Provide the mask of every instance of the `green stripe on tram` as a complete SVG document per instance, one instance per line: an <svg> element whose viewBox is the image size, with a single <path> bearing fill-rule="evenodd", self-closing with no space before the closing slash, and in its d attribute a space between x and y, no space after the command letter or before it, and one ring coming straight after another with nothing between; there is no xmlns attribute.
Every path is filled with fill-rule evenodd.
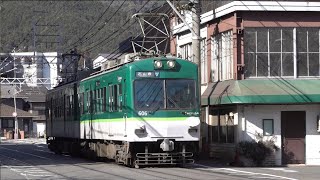
<svg viewBox="0 0 320 180"><path fill-rule="evenodd" d="M155 118L150 117L146 117L144 118L127 118L127 121L182 121L188 119L185 117L164 117L166 118L161 117ZM93 119L92 122L115 122L124 121L124 118L114 118L110 119ZM85 119L87 120L81 120L81 123L88 123L92 120Z"/></svg>

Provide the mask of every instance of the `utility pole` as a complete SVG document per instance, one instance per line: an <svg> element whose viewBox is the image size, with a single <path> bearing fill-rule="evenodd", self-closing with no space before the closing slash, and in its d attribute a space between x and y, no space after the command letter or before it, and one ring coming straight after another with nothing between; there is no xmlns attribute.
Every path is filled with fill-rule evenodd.
<svg viewBox="0 0 320 180"><path fill-rule="evenodd" d="M200 110L200 119L201 117L201 61L200 46L201 42L200 29L200 0L190 0L188 4L187 5L187 9L191 9L192 15L192 27L190 27L188 23L184 18L176 9L172 3L168 0L167 1L167 2L178 16L184 23L192 33L192 44L193 62L195 62L198 66L198 83L199 91L198 95ZM202 138L200 137L199 147L200 153L202 150L202 144L205 142L202 142Z"/></svg>
<svg viewBox="0 0 320 180"><path fill-rule="evenodd" d="M193 62L195 62L198 66L198 74L199 86L201 89L201 67L200 48L200 43L201 39L200 34L200 0L190 0L188 4L186 9L187 9L191 10L192 14L192 28L185 19L178 11L170 1L171 0L166 0L167 2L178 16L181 19L191 32L192 34L192 44ZM199 98L200 100L201 102L201 98Z"/></svg>
<svg viewBox="0 0 320 180"><path fill-rule="evenodd" d="M200 90L201 92L201 66L200 47L201 40L200 33L200 11L199 0L190 0L190 1L193 5L191 10L192 12L192 28L194 31L194 33L192 35L192 49L194 61L197 65L198 63L198 77ZM201 100L201 95L200 97L200 102Z"/></svg>
<svg viewBox="0 0 320 180"><path fill-rule="evenodd" d="M14 84L14 90L13 94L14 100L14 111L12 115L14 116L14 139L18 139L18 123L17 114L16 99L16 87L15 87L16 85ZM13 51L14 54L13 59L14 69L15 69L16 65L15 62L16 58L15 49ZM16 71L14 70L14 80L16 77Z"/></svg>
<svg viewBox="0 0 320 180"><path fill-rule="evenodd" d="M201 56L200 49L201 40L200 31L200 6L199 1L201 0L190 0L191 4L192 19L192 27L194 31L194 32L192 35L192 49L194 61L198 66L198 80L199 94L198 92L199 102L200 112L199 116L201 121L201 83L202 79L201 74ZM202 152L202 146L204 142L202 142L202 137L200 134L199 147L199 151ZM200 125L201 127L201 122Z"/></svg>

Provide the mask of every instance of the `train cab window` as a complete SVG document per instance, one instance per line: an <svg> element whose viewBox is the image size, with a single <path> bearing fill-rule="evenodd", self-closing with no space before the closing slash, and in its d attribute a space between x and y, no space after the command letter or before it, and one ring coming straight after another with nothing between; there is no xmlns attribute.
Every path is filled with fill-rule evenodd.
<svg viewBox="0 0 320 180"><path fill-rule="evenodd" d="M134 83L134 101L135 109L140 110L148 110L155 111L159 109L192 109L196 107L196 96L195 81L187 79L168 79L164 80L156 79L144 79L142 80L136 80Z"/></svg>
<svg viewBox="0 0 320 180"><path fill-rule="evenodd" d="M143 80L136 80L134 83L134 104L136 109L139 110L152 110L163 109L164 107L164 80L152 79L145 79Z"/></svg>
<svg viewBox="0 0 320 180"><path fill-rule="evenodd" d="M166 102L168 110L169 109L190 109L195 108L196 102L195 85L195 81L193 80L181 79L178 79L174 80L166 80L166 98L167 102Z"/></svg>

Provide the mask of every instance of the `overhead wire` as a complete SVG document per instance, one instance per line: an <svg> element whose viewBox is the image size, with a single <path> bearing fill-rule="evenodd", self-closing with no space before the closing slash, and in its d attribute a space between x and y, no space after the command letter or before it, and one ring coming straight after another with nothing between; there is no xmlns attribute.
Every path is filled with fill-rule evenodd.
<svg viewBox="0 0 320 180"><path fill-rule="evenodd" d="M80 39L69 46L69 47L73 46L80 42L80 43L84 43L82 41L85 36L93 29L102 18L107 12L112 4L113 4L114 0L112 0L108 7L104 10L104 11L93 24L82 36L83 37L78 38ZM103 24L105 25L107 22L107 21ZM93 37L92 35L91 37Z"/></svg>
<svg viewBox="0 0 320 180"><path fill-rule="evenodd" d="M81 41L81 43L85 43L86 42L98 34L110 20L114 17L123 6L123 4L128 0L124 0L120 6L118 8L112 15L109 19L107 19L101 27L99 27L97 31L91 34L91 36L87 38L83 41ZM88 45L94 44L92 43ZM72 50L72 48L70 49L68 50ZM70 46L68 47L70 48Z"/></svg>
<svg viewBox="0 0 320 180"><path fill-rule="evenodd" d="M117 30L107 37L101 41L97 44L90 48L85 50L85 52L91 52L89 51L101 44L105 41L107 40L117 33L120 29ZM149 0L137 11L135 12L139 12L151 1ZM124 27L130 20L130 17L129 19L120 27ZM71 61L66 67L66 68L70 66L72 63ZM118 36L126 31L126 30L124 31L119 34L118 35ZM132 22L131 25L129 25L130 28L133 24ZM128 29L128 28L129 27L125 28ZM115 38L114 36L113 40Z"/></svg>
<svg viewBox="0 0 320 180"><path fill-rule="evenodd" d="M89 52L96 47L100 45L106 41L110 38L115 34L118 32L119 32L120 29L115 30L117 31L115 31L110 35L99 42L93 46L89 48L88 48L84 51L89 51ZM137 11L135 12L139 12L151 1L149 0ZM124 26L131 20L130 18L120 27L122 27L121 29L124 29ZM131 25L129 26L130 28L133 24L132 22ZM123 30L123 32L121 34L125 32ZM128 29L127 27L126 29Z"/></svg>

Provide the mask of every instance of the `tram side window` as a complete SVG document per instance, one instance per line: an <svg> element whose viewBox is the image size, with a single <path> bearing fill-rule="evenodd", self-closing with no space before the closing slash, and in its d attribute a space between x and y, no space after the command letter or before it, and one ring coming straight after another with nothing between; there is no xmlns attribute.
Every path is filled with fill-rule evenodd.
<svg viewBox="0 0 320 180"><path fill-rule="evenodd" d="M95 112L99 112L99 90L95 90L93 91L95 95L95 98L94 96L93 101L95 108Z"/></svg>
<svg viewBox="0 0 320 180"><path fill-rule="evenodd" d="M90 91L90 95L91 99L90 97L90 102L91 106L90 104L91 110L91 111L89 112L94 113L96 109L96 105L95 101L96 103L95 98L96 98L95 93L96 95L95 90L91 90L93 91Z"/></svg>
<svg viewBox="0 0 320 180"><path fill-rule="evenodd" d="M92 101L93 107L94 109L93 108L94 112L99 112L98 96L98 90L93 90L93 96Z"/></svg>
<svg viewBox="0 0 320 180"><path fill-rule="evenodd" d="M84 97L84 93L81 93L81 101L80 102L82 103L80 108L82 112L83 115L85 111Z"/></svg>
<svg viewBox="0 0 320 180"><path fill-rule="evenodd" d="M49 102L50 101L46 100L45 105L45 116L47 120L49 117L49 112L48 114L49 108Z"/></svg>
<svg viewBox="0 0 320 180"><path fill-rule="evenodd" d="M103 106L102 110L104 113L107 109L106 110L107 104L107 91L106 93L107 88L105 86L103 89L102 95L103 93L103 99L102 97L103 101Z"/></svg>
<svg viewBox="0 0 320 180"><path fill-rule="evenodd" d="M57 114L56 112L56 117L59 118L59 102L60 98L59 97L56 101L56 108Z"/></svg>
<svg viewBox="0 0 320 180"><path fill-rule="evenodd" d="M86 111L88 113L90 113L90 91L87 92L86 101L86 108L87 106Z"/></svg>
<svg viewBox="0 0 320 180"><path fill-rule="evenodd" d="M122 85L120 84L116 86L118 86L118 97L119 95L118 104L119 111L122 111L123 102L122 89Z"/></svg>
<svg viewBox="0 0 320 180"><path fill-rule="evenodd" d="M65 104L64 106L65 98L64 96L61 97L60 106L60 117L64 117L64 114L65 110L64 112Z"/></svg>
<svg viewBox="0 0 320 180"><path fill-rule="evenodd" d="M103 100L103 94L102 89L98 89L97 91L96 89L96 112L102 112Z"/></svg>
<svg viewBox="0 0 320 180"><path fill-rule="evenodd" d="M114 101L113 105L114 107L113 106L114 111L118 111L118 85L114 85L113 87L114 91L114 97L113 95Z"/></svg>
<svg viewBox="0 0 320 180"><path fill-rule="evenodd" d="M121 111L122 109L122 102L120 97L122 93L122 89L121 85L117 84L119 85L110 85L108 89L109 89L109 111L112 112Z"/></svg>
<svg viewBox="0 0 320 180"><path fill-rule="evenodd" d="M58 102L61 102L59 97L56 103L57 111L57 118L61 117L60 116L60 103Z"/></svg>
<svg viewBox="0 0 320 180"><path fill-rule="evenodd" d="M101 87L99 90L99 112L103 112L104 97L103 89Z"/></svg>
<svg viewBox="0 0 320 180"><path fill-rule="evenodd" d="M114 111L113 107L114 101L113 97L114 95L113 86L110 85L109 88L109 112L113 112Z"/></svg>
<svg viewBox="0 0 320 180"><path fill-rule="evenodd" d="M57 99L55 99L54 102L54 117L57 118L58 116L58 110L57 103Z"/></svg>
<svg viewBox="0 0 320 180"><path fill-rule="evenodd" d="M58 107L58 100L60 99L56 99L55 106L55 112L56 110L55 117L58 118L59 117L58 112L59 108Z"/></svg>
<svg viewBox="0 0 320 180"><path fill-rule="evenodd" d="M83 95L85 94L81 93L79 95L79 108L81 116L83 113L84 115L84 99Z"/></svg>
<svg viewBox="0 0 320 180"><path fill-rule="evenodd" d="M54 119L56 116L56 111L55 100L54 98L52 102L53 115Z"/></svg>
<svg viewBox="0 0 320 180"><path fill-rule="evenodd" d="M97 100L96 102L97 94L97 90L93 90L92 93L91 103L92 105L93 111L91 112L96 112L97 110Z"/></svg>
<svg viewBox="0 0 320 180"><path fill-rule="evenodd" d="M66 116L68 117L70 113L70 109L69 100L70 96L66 96L65 106L66 112Z"/></svg>
<svg viewBox="0 0 320 180"><path fill-rule="evenodd" d="M62 117L62 104L64 103L64 99L65 98L61 97L59 103L59 117Z"/></svg>
<svg viewBox="0 0 320 180"><path fill-rule="evenodd" d="M54 117L58 118L56 117L58 117L58 112L57 99L55 99L54 102L54 112L55 110Z"/></svg>
<svg viewBox="0 0 320 180"><path fill-rule="evenodd" d="M60 105L61 107L60 102L61 104L61 98L58 98L57 105L57 115L58 119L61 115L59 114L61 114L61 110Z"/></svg>
<svg viewBox="0 0 320 180"><path fill-rule="evenodd" d="M73 117L74 107L73 103L74 95L71 95L70 98L69 102L70 104L70 112L69 112L71 117Z"/></svg>

